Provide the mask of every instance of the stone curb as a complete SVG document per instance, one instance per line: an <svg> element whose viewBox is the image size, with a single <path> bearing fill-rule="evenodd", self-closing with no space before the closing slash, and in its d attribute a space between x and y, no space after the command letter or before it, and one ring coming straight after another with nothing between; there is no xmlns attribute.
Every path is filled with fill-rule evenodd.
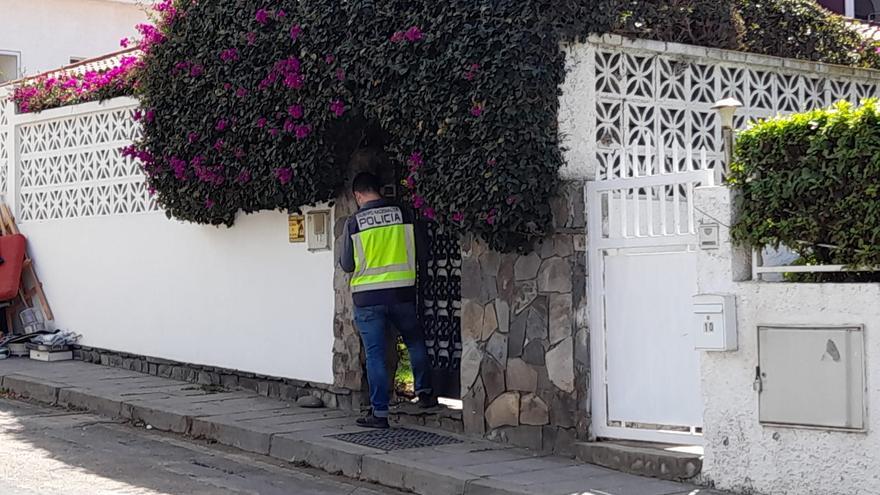
<svg viewBox="0 0 880 495"><path fill-rule="evenodd" d="M173 405L163 407L142 399L127 400L122 397L102 396L95 392L29 376L10 374L2 378L2 388L19 396L47 404L84 410L111 417L142 421L159 430L195 436L251 452L345 476L423 495L530 495L536 493L526 487L516 487L441 467L436 467L328 438L324 435L341 432L338 428L331 430L311 430L293 433L275 433L211 422L209 416L176 411Z"/></svg>

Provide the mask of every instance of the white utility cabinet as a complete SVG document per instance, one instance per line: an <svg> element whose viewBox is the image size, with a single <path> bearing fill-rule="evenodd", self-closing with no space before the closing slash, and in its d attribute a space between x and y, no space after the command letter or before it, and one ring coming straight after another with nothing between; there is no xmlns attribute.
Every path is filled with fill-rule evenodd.
<svg viewBox="0 0 880 495"><path fill-rule="evenodd" d="M826 327L759 326L759 367L756 371L756 387L759 391L759 415L761 423L859 430L865 430L866 389L864 334L862 326Z"/></svg>

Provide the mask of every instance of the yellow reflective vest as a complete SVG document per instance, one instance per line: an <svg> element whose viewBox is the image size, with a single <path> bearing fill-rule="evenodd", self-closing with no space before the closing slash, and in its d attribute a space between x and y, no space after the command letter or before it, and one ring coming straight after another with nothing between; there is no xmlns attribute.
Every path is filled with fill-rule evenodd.
<svg viewBox="0 0 880 495"><path fill-rule="evenodd" d="M354 218L360 231L351 235L354 252L355 269L350 283L353 293L375 290L416 286L416 255L414 229L413 225L404 222L402 211L397 206L387 206L367 210L357 213Z"/></svg>

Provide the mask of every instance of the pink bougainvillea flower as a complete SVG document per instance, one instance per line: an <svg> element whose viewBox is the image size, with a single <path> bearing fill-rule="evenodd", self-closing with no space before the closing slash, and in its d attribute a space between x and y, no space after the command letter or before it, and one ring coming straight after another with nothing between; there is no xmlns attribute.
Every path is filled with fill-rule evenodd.
<svg viewBox="0 0 880 495"><path fill-rule="evenodd" d="M188 141L191 145L192 144L199 140L200 136L198 132L190 132L188 135Z"/></svg>
<svg viewBox="0 0 880 495"><path fill-rule="evenodd" d="M154 197L156 195L157 191L154 187L150 186L149 188L148 186L148 194L150 197Z"/></svg>
<svg viewBox="0 0 880 495"><path fill-rule="evenodd" d="M280 132L281 131L277 128L272 128L269 130L269 134L274 137L278 135Z"/></svg>
<svg viewBox="0 0 880 495"><path fill-rule="evenodd" d="M424 36L420 28L416 26L413 26L408 29L404 35L405 39L410 42L414 42L422 40Z"/></svg>
<svg viewBox="0 0 880 495"><path fill-rule="evenodd" d="M144 119L147 123L152 123L155 119L155 111L151 109L147 110L145 114Z"/></svg>
<svg viewBox="0 0 880 495"><path fill-rule="evenodd" d="M116 89L134 88L131 76L132 70L139 67L140 63L136 57L127 56L120 59L117 65L106 69L98 70L88 70L81 74L68 74L58 78L45 76L38 78L31 83L14 88L12 97L22 112L32 111L36 105L42 107L49 103L65 103L88 97L93 92L107 88ZM133 114L134 119L144 119L143 111Z"/></svg>
<svg viewBox="0 0 880 495"><path fill-rule="evenodd" d="M255 45L257 40L257 33L252 31L253 32L248 32L246 35L247 45L251 46Z"/></svg>
<svg viewBox="0 0 880 495"><path fill-rule="evenodd" d="M221 51L220 55L220 59L225 62L230 62L239 60L240 55L236 48L230 48Z"/></svg>
<svg viewBox="0 0 880 495"><path fill-rule="evenodd" d="M475 63L470 65L470 69L466 72L465 77L468 81L471 81L476 78L477 74L480 69L480 64Z"/></svg>
<svg viewBox="0 0 880 495"><path fill-rule="evenodd" d="M286 18L287 14L286 13L283 9L280 9L276 12L275 17L279 19L282 19Z"/></svg>
<svg viewBox="0 0 880 495"><path fill-rule="evenodd" d="M236 148L235 152L234 153L235 158L240 160L245 157L245 152L244 150L240 148Z"/></svg>
<svg viewBox="0 0 880 495"><path fill-rule="evenodd" d="M255 19L259 24L264 25L268 23L270 16L268 11L264 9L258 9L255 15Z"/></svg>
<svg viewBox="0 0 880 495"><path fill-rule="evenodd" d="M484 112L484 108L482 104L476 104L471 108L470 112L472 116L476 117L480 117Z"/></svg>
<svg viewBox="0 0 880 495"><path fill-rule="evenodd" d="M120 41L120 47L124 48L128 48L130 42L128 38L122 38Z"/></svg>
<svg viewBox="0 0 880 495"><path fill-rule="evenodd" d="M284 85L290 88L296 89L300 89L304 86L304 81L302 75L298 74L292 74L285 75L285 77L283 81Z"/></svg>
<svg viewBox="0 0 880 495"><path fill-rule="evenodd" d="M293 132L295 131L297 126L295 122L291 120L286 120L283 125L283 130L286 132Z"/></svg>
<svg viewBox="0 0 880 495"><path fill-rule="evenodd" d="M295 129L295 135L297 139L301 140L306 138L310 135L311 131L311 127L307 125L298 125Z"/></svg>
<svg viewBox="0 0 880 495"><path fill-rule="evenodd" d="M277 180L283 185L288 184L292 178L293 174L293 170L288 167L284 168L279 168L275 170L275 175Z"/></svg>
<svg viewBox="0 0 880 495"><path fill-rule="evenodd" d="M415 172L417 170L423 165L423 156L420 151L416 151L411 154L408 160L408 163L410 166L411 171Z"/></svg>
<svg viewBox="0 0 880 495"><path fill-rule="evenodd" d="M200 64L193 64L190 69L190 75L193 77L197 77L201 76L204 72L204 68L205 67Z"/></svg>
<svg viewBox="0 0 880 495"><path fill-rule="evenodd" d="M222 150L225 145L225 143L223 139L219 139L214 143L213 147L217 152L222 151Z"/></svg>
<svg viewBox="0 0 880 495"><path fill-rule="evenodd" d="M205 204L205 208L209 209L209 210L214 208L216 204L215 201L209 198L206 198L204 204Z"/></svg>
<svg viewBox="0 0 880 495"><path fill-rule="evenodd" d="M138 109L134 111L132 116L133 120L138 121L142 120L143 116L143 114L142 110Z"/></svg>
<svg viewBox="0 0 880 495"><path fill-rule="evenodd" d="M336 71L336 79L341 82L345 80L346 76L344 69L340 68L339 67Z"/></svg>
<svg viewBox="0 0 880 495"><path fill-rule="evenodd" d="M435 219L436 215L435 211L432 207L428 207L423 210L423 215L427 218L432 220Z"/></svg>
<svg viewBox="0 0 880 495"><path fill-rule="evenodd" d="M496 216L497 210L494 208L488 212L486 219L486 223L489 225L494 225L494 224L496 220Z"/></svg>
<svg viewBox="0 0 880 495"><path fill-rule="evenodd" d="M242 170L238 175L236 181L241 184L245 184L251 181L251 173L247 170Z"/></svg>
<svg viewBox="0 0 880 495"><path fill-rule="evenodd" d="M412 197L412 203L414 208L418 209L422 208L425 204L425 202L424 198L416 194L415 193Z"/></svg>
<svg viewBox="0 0 880 495"><path fill-rule="evenodd" d="M330 102L330 111L337 117L341 117L345 112L345 105L343 101L337 99Z"/></svg>
<svg viewBox="0 0 880 495"><path fill-rule="evenodd" d="M331 54L327 54L324 59L326 64L331 65L335 62L335 56Z"/></svg>
<svg viewBox="0 0 880 495"><path fill-rule="evenodd" d="M173 0L164 0L153 5L152 9L160 14L160 25L166 26L173 22L179 12L173 4Z"/></svg>
<svg viewBox="0 0 880 495"><path fill-rule="evenodd" d="M452 214L452 221L456 222L457 223L461 223L464 219L464 214L461 212L456 212Z"/></svg>
<svg viewBox="0 0 880 495"><path fill-rule="evenodd" d="M187 165L186 161L176 157L172 157L169 161L169 165L174 173L176 179L181 180L185 177Z"/></svg>
<svg viewBox="0 0 880 495"><path fill-rule="evenodd" d="M146 52L153 46L160 44L166 39L163 33L155 26L148 24L140 24L136 26L137 31L140 33L142 38L139 44L140 49Z"/></svg>
<svg viewBox="0 0 880 495"><path fill-rule="evenodd" d="M391 43L399 43L405 40L405 33L401 31L397 31L399 32L395 32L390 38Z"/></svg>
<svg viewBox="0 0 880 495"><path fill-rule="evenodd" d="M414 189L415 187L415 178L412 176L410 176L406 178L404 182L405 186L409 189Z"/></svg>
<svg viewBox="0 0 880 495"><path fill-rule="evenodd" d="M232 89L232 84L227 82L226 84L225 82L223 86L224 90L228 91Z"/></svg>
<svg viewBox="0 0 880 495"><path fill-rule="evenodd" d="M204 166L198 165L200 166L194 166L196 176L200 181L218 186L223 184L225 181L223 174L223 165Z"/></svg>
<svg viewBox="0 0 880 495"><path fill-rule="evenodd" d="M267 123L267 119L265 117L261 117L257 119L256 126L261 129L265 127Z"/></svg>
<svg viewBox="0 0 880 495"><path fill-rule="evenodd" d="M190 164L191 164L193 168L199 168L204 161L205 159L204 157L200 155L196 155L191 159Z"/></svg>
<svg viewBox="0 0 880 495"><path fill-rule="evenodd" d="M239 98L245 98L248 94L248 90L244 88L238 88L236 91L235 95Z"/></svg>
<svg viewBox="0 0 880 495"><path fill-rule="evenodd" d="M300 25L298 24L294 24L290 29L289 33L290 37L293 41L296 41L302 33L302 29Z"/></svg>
<svg viewBox="0 0 880 495"><path fill-rule="evenodd" d="M282 73L299 73L301 66L301 61L296 57L291 57L279 61L275 63L274 69Z"/></svg>
<svg viewBox="0 0 880 495"><path fill-rule="evenodd" d="M229 126L229 122L225 119L221 119L217 121L215 128L216 130L221 132L225 131L228 127Z"/></svg>
<svg viewBox="0 0 880 495"><path fill-rule="evenodd" d="M304 111L302 105L296 104L288 107L287 111L290 116L295 119L299 119L303 117Z"/></svg>

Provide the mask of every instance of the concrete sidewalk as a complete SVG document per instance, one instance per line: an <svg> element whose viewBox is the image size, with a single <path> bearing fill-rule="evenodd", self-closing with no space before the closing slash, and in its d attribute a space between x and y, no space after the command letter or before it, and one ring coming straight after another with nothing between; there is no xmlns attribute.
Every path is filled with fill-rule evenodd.
<svg viewBox="0 0 880 495"><path fill-rule="evenodd" d="M44 363L22 359L0 360L0 386L13 394L45 403L143 422L157 429L203 438L250 452L269 455L275 458L423 495L582 495L709 495L715 492L688 485L629 475L555 456L550 456L494 443L458 437L461 442L442 446L386 451L345 442L331 436L365 431L354 426L351 413L329 409L303 409L292 404L241 391L209 392L195 385L119 369L77 362Z"/></svg>

